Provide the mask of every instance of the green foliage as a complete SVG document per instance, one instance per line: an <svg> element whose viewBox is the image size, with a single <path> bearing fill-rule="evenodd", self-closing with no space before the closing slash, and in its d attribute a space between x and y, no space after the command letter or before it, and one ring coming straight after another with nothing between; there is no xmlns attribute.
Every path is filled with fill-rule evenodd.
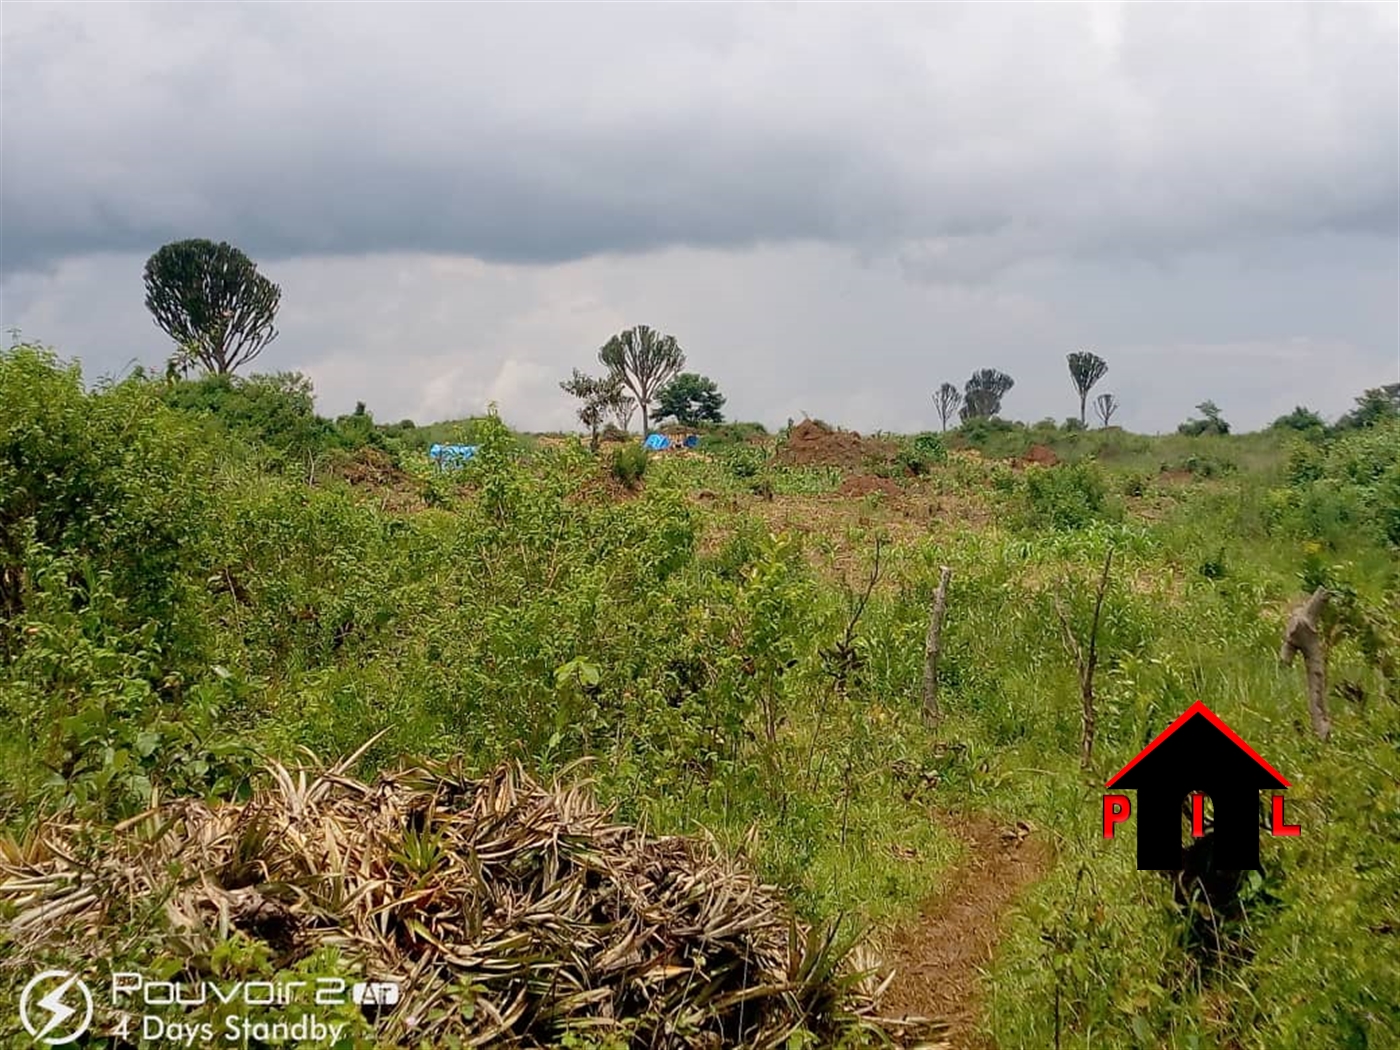
<svg viewBox="0 0 1400 1050"><path fill-rule="evenodd" d="M295 462L319 455L336 446L370 443L370 434L360 433L358 442L342 442L334 425L317 415L310 380L298 373L281 373L273 375L255 375L245 379L226 374L210 374L195 380L183 380L171 384L163 396L166 405L181 411L210 417L227 432L254 446L265 446L280 458Z"/></svg>
<svg viewBox="0 0 1400 1050"><path fill-rule="evenodd" d="M1270 426L1270 429L1296 431L1312 437L1320 437L1326 431L1326 423L1318 413L1302 406L1296 406L1292 412L1276 418Z"/></svg>
<svg viewBox="0 0 1400 1050"><path fill-rule="evenodd" d="M25 574L33 581L19 626L23 644L0 684L0 717L28 747L28 760L49 773L44 779L16 779L10 790L42 799L47 806L73 806L93 817L128 816L149 807L156 787L167 793L231 797L246 787L254 755L229 729L228 715L247 699L242 683L222 667L214 667L194 682L170 667L157 647L158 624L150 621L128 628L117 626L130 620L127 604L112 592L112 573L94 569L89 560L58 556L37 545L29 550Z"/></svg>
<svg viewBox="0 0 1400 1050"><path fill-rule="evenodd" d="M1323 447L1299 444L1290 453L1287 467L1288 487L1271 490L1267 503L1268 519L1273 531L1327 543L1335 549L1346 544L1357 529L1382 543L1400 546L1400 420L1346 432Z"/></svg>
<svg viewBox="0 0 1400 1050"><path fill-rule="evenodd" d="M649 460L646 448L639 444L629 444L615 450L611 462L612 476L629 489L637 489L646 472Z"/></svg>
<svg viewBox="0 0 1400 1050"><path fill-rule="evenodd" d="M715 382L708 377L689 372L678 375L657 392L658 420L670 417L682 425L692 427L723 422L722 407L726 399L719 391Z"/></svg>
<svg viewBox="0 0 1400 1050"><path fill-rule="evenodd" d="M1203 418L1192 418L1179 425L1178 433L1184 436L1223 435L1230 433L1230 425L1223 419L1220 408L1208 400L1196 406Z"/></svg>
<svg viewBox="0 0 1400 1050"><path fill-rule="evenodd" d="M1109 498L1107 483L1100 469L1089 463L1073 463L1048 468L1032 465L1026 469L1025 486L1027 520L1030 525L1066 529L1081 528L1097 520L1112 520L1121 513Z"/></svg>
<svg viewBox="0 0 1400 1050"><path fill-rule="evenodd" d="M758 477L762 472L768 460L768 454L763 448L746 444L730 446L715 454L732 478L744 481Z"/></svg>
<svg viewBox="0 0 1400 1050"><path fill-rule="evenodd" d="M946 463L948 456L947 450L941 435L933 432L922 432L914 437L912 443L913 449L930 463Z"/></svg>
<svg viewBox="0 0 1400 1050"><path fill-rule="evenodd" d="M211 499L202 479L212 460L191 426L161 406L159 387L136 379L86 392L77 365L62 365L49 351L20 345L0 354L0 401L6 408L0 419L0 612L6 620L24 609L29 551L35 545L82 559L76 570L107 574L111 591L120 601L120 621L125 627L154 620L159 626L157 643L172 648L196 643L198 611L183 626L176 623L192 585L185 571L202 561ZM0 646L12 637L0 621Z"/></svg>
<svg viewBox="0 0 1400 1050"><path fill-rule="evenodd" d="M908 441L902 442L896 455L896 465L902 472L916 476L927 474L933 467L947 462L948 452L941 435L934 432L922 432Z"/></svg>
<svg viewBox="0 0 1400 1050"><path fill-rule="evenodd" d="M599 429L609 414L620 411L627 401L621 374L614 371L602 377L591 377L574 368L570 378L560 383L561 389L580 400L581 404L577 411L578 418L590 431L590 446L595 452L598 446Z"/></svg>
<svg viewBox="0 0 1400 1050"><path fill-rule="evenodd" d="M256 265L243 252L225 242L191 239L164 245L147 260L144 272L146 304L158 327L177 343L177 352L171 360L170 372L183 372L196 362L215 375L230 373L257 357L277 335L274 325L282 290L257 271Z"/></svg>
<svg viewBox="0 0 1400 1050"><path fill-rule="evenodd" d="M762 423L754 422L736 422L718 423L708 428L702 438L701 447L710 450L728 445L743 444L750 445L763 442L768 438L768 432Z"/></svg>
<svg viewBox="0 0 1400 1050"><path fill-rule="evenodd" d="M1392 383L1381 387L1369 389L1355 399L1356 408L1339 419L1336 427L1338 431L1365 429L1394 421L1400 417L1400 383Z"/></svg>
<svg viewBox="0 0 1400 1050"><path fill-rule="evenodd" d="M965 419L957 431L957 435L962 445L983 450L989 450L996 438L1005 435L1014 435L1016 439L1014 445L1019 455L1029 445L1029 441L1025 436L1025 429L1023 425L997 417L985 418L977 417Z"/></svg>
<svg viewBox="0 0 1400 1050"><path fill-rule="evenodd" d="M948 442L980 437L998 456L1049 443L1067 463L1021 470L963 454L908 488L897 509L822 498L759 504L742 494L759 482L776 494L827 494L842 472L773 466L764 447L728 440L705 457L656 457L638 496L616 499L608 471L577 442L528 450L496 413L435 431L351 414L331 426L358 441L376 432L417 471L429 436L478 444L478 458L438 487L430 510L388 511L376 495L264 468L306 414L283 413L296 389L131 381L85 390L76 368L24 346L0 358L0 519L6 608L0 622L0 822L16 832L65 804L106 820L138 812L155 792L237 797L256 753L281 759L347 754L380 730L362 773L405 756L458 757L478 769L510 756L549 773L582 756L620 817L667 831L711 830L727 848L748 850L809 916L899 921L945 882L961 847L931 814L988 812L1033 824L1057 856L1010 916L984 991L988 1038L1009 1045L1161 1047L1391 1046L1396 1043L1400 711L1385 662L1400 637L1394 564L1400 428L1382 423L1318 444L1274 434L1160 438L978 420ZM1301 839L1264 840L1266 871L1246 885L1246 913L1229 917L1230 957L1207 965L1192 938L1200 923L1158 874L1134 870L1131 836L1105 842L1094 825L1103 781L1194 699L1203 699L1293 780L1288 812L1305 826ZM1325 746L1308 736L1300 673L1275 666L1282 610L1316 584L1330 588L1334 737ZM1110 545L1116 554L1099 637L1099 736L1089 777L1078 769L1079 689L1058 628L1057 598L1076 625L1089 621L1095 577ZM939 674L947 720L934 734L923 725L918 705L929 604L942 564L955 566ZM188 965L223 975L275 975L277 962L234 934ZM1159 466L1215 462L1209 484L1156 484ZM133 926L131 957L181 968L147 926ZM440 860L432 839L407 835L399 862L421 870ZM204 414L235 422L239 442L211 441ZM300 973L345 973L345 962L328 956L298 962ZM881 578L862 600L879 538ZM907 446L931 460L937 446L919 434ZM1141 496L1127 515L1111 493ZM724 499L695 500L696 487L725 492Z"/></svg>

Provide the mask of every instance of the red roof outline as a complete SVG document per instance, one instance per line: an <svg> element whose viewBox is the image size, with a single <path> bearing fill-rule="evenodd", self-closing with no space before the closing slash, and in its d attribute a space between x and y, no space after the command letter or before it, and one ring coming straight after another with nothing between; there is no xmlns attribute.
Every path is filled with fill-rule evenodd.
<svg viewBox="0 0 1400 1050"><path fill-rule="evenodd" d="M1288 780L1257 753L1222 720L1201 701L1197 701L1155 738L1135 757L1107 782L1107 787L1111 787L1143 759L1171 736L1183 725L1198 713L1202 715L1258 764L1274 776L1286 787L1291 786Z"/></svg>

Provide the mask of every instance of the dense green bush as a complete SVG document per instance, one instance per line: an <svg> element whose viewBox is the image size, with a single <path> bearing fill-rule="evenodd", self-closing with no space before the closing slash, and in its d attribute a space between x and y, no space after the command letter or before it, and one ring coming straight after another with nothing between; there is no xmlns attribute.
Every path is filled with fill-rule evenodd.
<svg viewBox="0 0 1400 1050"><path fill-rule="evenodd" d="M1288 486L1270 491L1267 502L1269 524L1276 531L1325 542L1334 548L1349 543L1352 532L1359 529L1380 542L1400 546L1400 420L1345 432L1321 447L1297 444L1289 454L1287 469Z"/></svg>
<svg viewBox="0 0 1400 1050"><path fill-rule="evenodd" d="M1318 439L1324 435L1326 430L1325 420L1317 413L1302 406L1296 406L1293 411L1277 418L1270 425L1270 429L1296 431L1312 439Z"/></svg>
<svg viewBox="0 0 1400 1050"><path fill-rule="evenodd" d="M768 437L768 433L763 424L755 422L739 422L735 421L706 426L701 436L701 448L706 451L711 451L729 446L740 445L752 445L759 441Z"/></svg>
<svg viewBox="0 0 1400 1050"><path fill-rule="evenodd" d="M768 459L767 451L755 445L744 444L730 446L714 454L729 475L738 480L746 482L759 476L764 469Z"/></svg>
<svg viewBox="0 0 1400 1050"><path fill-rule="evenodd" d="M206 376L172 383L164 393L165 403L175 409L210 419L223 431L297 464L342 444L332 423L316 414L312 387L309 379L295 372L242 378L227 374Z"/></svg>
<svg viewBox="0 0 1400 1050"><path fill-rule="evenodd" d="M934 432L923 432L906 441L901 442L896 457L896 465L902 472L916 476L927 474L933 467L947 462L948 454L946 446L941 435Z"/></svg>
<svg viewBox="0 0 1400 1050"><path fill-rule="evenodd" d="M639 444L629 444L615 450L611 462L612 476L629 489L637 488L646 472L649 458L646 448Z"/></svg>
<svg viewBox="0 0 1400 1050"><path fill-rule="evenodd" d="M189 572L206 558L207 521L214 510L207 478L214 458L193 424L162 406L158 385L137 378L87 392L77 365L60 363L50 352L22 345L0 353L0 551L0 620L20 614L31 582L25 565L34 546L73 558L75 580L102 573L117 603L111 609L125 627L154 621L160 646L182 648L200 633L198 611L185 603L194 584ZM182 611L193 611L180 630L176 625Z"/></svg>
<svg viewBox="0 0 1400 1050"><path fill-rule="evenodd" d="M1063 529L1080 528L1096 520L1117 518L1119 509L1109 499L1108 486L1101 470L1091 463L1072 463L1052 467L1028 466L1024 481L1028 523L1033 526L1046 526Z"/></svg>

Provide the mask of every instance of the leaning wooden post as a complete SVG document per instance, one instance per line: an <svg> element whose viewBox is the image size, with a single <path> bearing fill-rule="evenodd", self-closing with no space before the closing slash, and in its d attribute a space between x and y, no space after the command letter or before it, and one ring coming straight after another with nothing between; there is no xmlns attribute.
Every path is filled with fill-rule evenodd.
<svg viewBox="0 0 1400 1050"><path fill-rule="evenodd" d="M946 612L947 589L953 570L947 566L940 566L940 580L935 595L926 637L923 685L923 712L925 720L932 726L941 722L942 716L938 701L937 665L941 649L941 634Z"/></svg>
<svg viewBox="0 0 1400 1050"><path fill-rule="evenodd" d="M1319 586L1304 604L1294 610L1286 625L1279 656L1282 665L1291 666L1295 653L1302 651L1304 658L1307 682L1309 712L1314 731L1323 741L1327 740L1330 734L1330 723L1326 702L1326 655L1320 629L1320 614L1329 597L1327 589Z"/></svg>

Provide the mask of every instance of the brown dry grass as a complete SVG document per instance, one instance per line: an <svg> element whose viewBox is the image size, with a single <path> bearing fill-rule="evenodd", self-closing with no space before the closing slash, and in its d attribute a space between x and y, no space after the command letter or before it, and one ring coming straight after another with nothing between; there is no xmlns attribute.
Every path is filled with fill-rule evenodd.
<svg viewBox="0 0 1400 1050"><path fill-rule="evenodd" d="M194 970L232 930L268 945L283 967L327 945L368 975L401 980L405 998L377 1023L379 1040L427 1045L549 1046L570 1029L616 1034L637 1047L781 1046L801 1027L833 1041L851 1027L906 1033L911 1027L874 1018L875 997L831 932L803 927L773 889L704 837L652 837L597 806L585 782L541 784L510 764L472 780L447 767L410 768L364 784L346 773L352 759L320 772L270 767L270 782L245 803L167 802L108 831L53 821L21 842L0 839L0 903L6 907L7 965L27 966L60 944L74 967L93 966L118 951L132 917L155 902L172 955ZM464 986L476 990L471 1011L460 1008Z"/></svg>

